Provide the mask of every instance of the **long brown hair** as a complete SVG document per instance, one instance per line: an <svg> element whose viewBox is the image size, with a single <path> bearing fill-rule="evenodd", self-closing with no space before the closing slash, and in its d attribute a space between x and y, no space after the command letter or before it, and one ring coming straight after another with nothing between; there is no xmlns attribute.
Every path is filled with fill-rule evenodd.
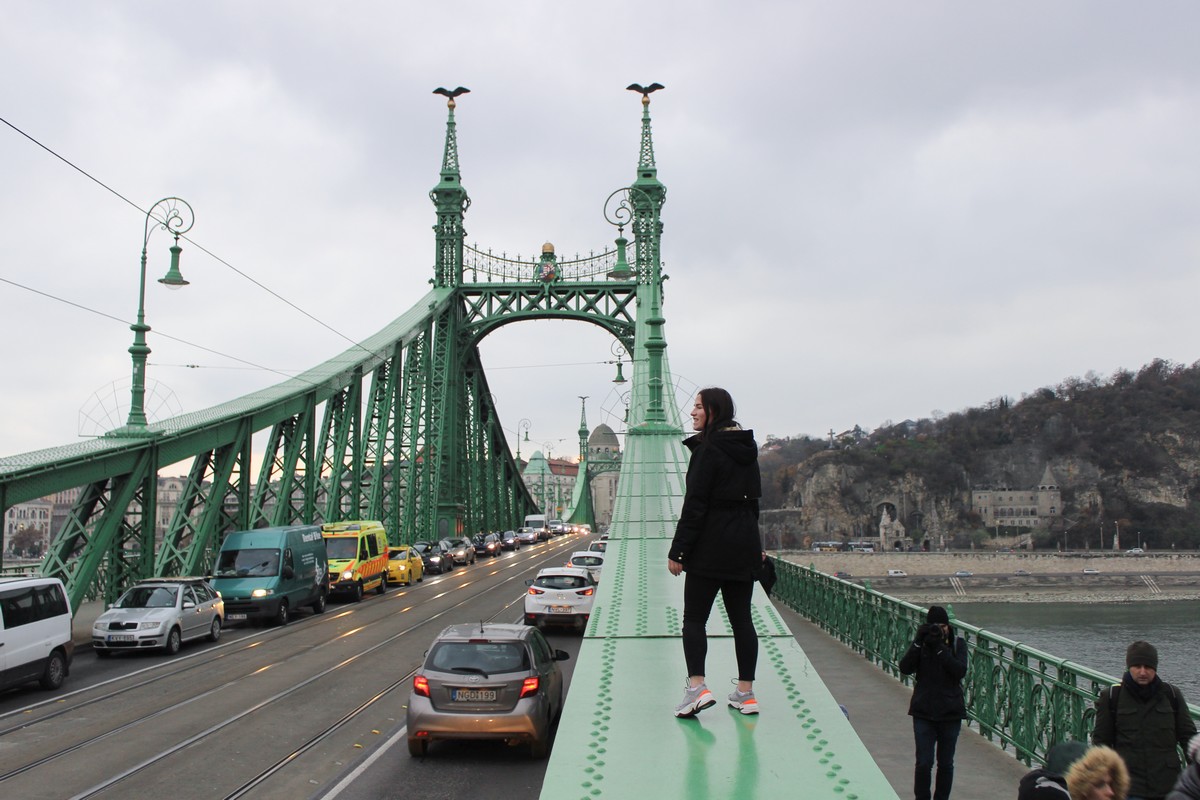
<svg viewBox="0 0 1200 800"><path fill-rule="evenodd" d="M716 387L708 387L700 390L698 394L701 404L705 411L706 418L704 427L700 434L704 439L713 432L734 424L736 411L734 402L729 392L722 388Z"/></svg>

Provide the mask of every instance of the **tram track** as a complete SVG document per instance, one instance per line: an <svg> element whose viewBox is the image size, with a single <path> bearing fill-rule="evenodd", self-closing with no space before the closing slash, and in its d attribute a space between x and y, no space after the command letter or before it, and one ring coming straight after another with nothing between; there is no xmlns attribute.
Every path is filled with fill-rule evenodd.
<svg viewBox="0 0 1200 800"><path fill-rule="evenodd" d="M542 561L551 559L564 548L555 547L500 566L487 577L502 576L494 583L418 620L398 631L269 696L161 749L70 797L82 799L96 797L160 763L221 734L252 715L259 714L281 704L359 664L369 656L425 630L439 621L494 593L511 590L512 582ZM136 731L150 722L177 714L203 701L217 697L248 678L304 657L353 633L359 633L393 620L395 613L421 611L452 592L461 590L478 579L459 584L440 592L432 591L447 581L429 582L413 589L426 595L415 605L379 618L306 649L297 648L283 659L253 666L228 679L186 698L138 716L112 728L39 757L0 774L0 787L21 775L43 768L54 769L54 764L122 734L137 739ZM34 720L25 720L0 730L0 736L9 736L59 717L79 713L90 706L136 693L163 681L187 679L188 674L240 654L258 650L265 642L282 643L292 636L306 633L310 638L315 628L346 619L347 612L320 617L309 624L268 631L249 642L242 640L221 646L232 649L192 663L52 711ZM368 697L238 787L229 797L240 797L271 778L406 684L413 671L409 671L402 677L370 692ZM486 619L493 619L519 601L519 592L516 599L505 603ZM350 613L379 607L354 605ZM409 591L383 596L399 600ZM29 709L19 709L3 716L27 713ZM444 577L454 579L455 572Z"/></svg>

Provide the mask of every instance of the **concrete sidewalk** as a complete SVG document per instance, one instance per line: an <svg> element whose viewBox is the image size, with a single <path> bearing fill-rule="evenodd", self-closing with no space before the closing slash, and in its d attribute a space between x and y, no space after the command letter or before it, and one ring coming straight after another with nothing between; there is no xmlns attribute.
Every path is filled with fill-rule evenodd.
<svg viewBox="0 0 1200 800"><path fill-rule="evenodd" d="M816 667L830 692L848 711L851 724L891 785L901 797L912 797L915 750L911 721L907 713L911 690L854 651L781 603L776 603L776 607L807 656ZM964 724L956 752L953 796L970 799L1016 797L1018 780L1030 769Z"/></svg>

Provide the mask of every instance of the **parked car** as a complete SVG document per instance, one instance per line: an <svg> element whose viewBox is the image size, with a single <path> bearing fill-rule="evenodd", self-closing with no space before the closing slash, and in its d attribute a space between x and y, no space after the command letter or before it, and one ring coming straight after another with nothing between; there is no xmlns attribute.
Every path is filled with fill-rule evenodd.
<svg viewBox="0 0 1200 800"><path fill-rule="evenodd" d="M575 626L582 632L585 628L591 613L595 595L596 580L587 569L568 567L551 567L540 570L536 577L526 582L528 588L524 602L524 621L526 625L563 624Z"/></svg>
<svg viewBox="0 0 1200 800"><path fill-rule="evenodd" d="M959 570L954 573L954 577L972 577L973 573L968 570Z"/></svg>
<svg viewBox="0 0 1200 800"><path fill-rule="evenodd" d="M1014 571L1014 576L1028 576L1032 573L1025 569L1018 569Z"/></svg>
<svg viewBox="0 0 1200 800"><path fill-rule="evenodd" d="M502 541L499 533L494 533L482 534L476 534L472 541L474 548L477 557L482 556L497 557L502 551Z"/></svg>
<svg viewBox="0 0 1200 800"><path fill-rule="evenodd" d="M1140 555L1144 554L1144 549L1140 547L1135 547L1127 550L1125 552L1126 555Z"/></svg>
<svg viewBox="0 0 1200 800"><path fill-rule="evenodd" d="M449 555L449 550L440 542L433 542L420 540L413 543L413 548L421 556L426 574L442 574L453 570L454 566L453 558Z"/></svg>
<svg viewBox="0 0 1200 800"><path fill-rule="evenodd" d="M207 637L212 642L219 640L224 619L224 601L204 578L192 577L150 579L140 581L123 593L120 598L96 619L93 625L92 644L97 656L104 657L118 650L159 649L170 655L177 653L184 642Z"/></svg>
<svg viewBox="0 0 1200 800"><path fill-rule="evenodd" d="M473 542L468 537L462 537L448 540L451 554L454 560L455 564L468 565L476 563L476 554Z"/></svg>
<svg viewBox="0 0 1200 800"><path fill-rule="evenodd" d="M907 573L903 570L899 569L887 569L887 577L907 577Z"/></svg>
<svg viewBox="0 0 1200 800"><path fill-rule="evenodd" d="M1089 567L1083 568L1082 573L1086 575L1093 575L1100 574L1100 570L1096 568Z"/></svg>
<svg viewBox="0 0 1200 800"><path fill-rule="evenodd" d="M72 613L69 600L60 579L49 577L17 577L0 579L0 650L4 654L0 661L5 668L0 671L0 690L37 681L44 689L53 690L60 688L68 675L74 651L72 632Z"/></svg>
<svg viewBox="0 0 1200 800"><path fill-rule="evenodd" d="M516 532L512 530L508 530L501 534L502 549L507 550L520 550L521 542Z"/></svg>
<svg viewBox="0 0 1200 800"><path fill-rule="evenodd" d="M517 537L521 545L530 544L536 544L540 539L539 535L540 531L537 529L522 527L517 532Z"/></svg>
<svg viewBox="0 0 1200 800"><path fill-rule="evenodd" d="M852 577L851 572L839 570L834 572L833 577L841 579L848 579Z"/></svg>
<svg viewBox="0 0 1200 800"><path fill-rule="evenodd" d="M411 585L415 582L423 581L424 569L424 561L414 548L407 546L388 547L388 583Z"/></svg>
<svg viewBox="0 0 1200 800"><path fill-rule="evenodd" d="M571 554L565 566L572 567L583 568L590 572L593 578L598 581L602 569L604 564L605 554L593 551L580 551Z"/></svg>
<svg viewBox="0 0 1200 800"><path fill-rule="evenodd" d="M448 627L439 634L428 651L424 663L414 677L407 707L406 724L409 753L415 757L426 755L430 742L442 739L497 739L512 743L527 743L534 758L546 757L553 723L562 709L565 682L557 662L570 658L564 650L552 650L539 630L522 625L490 623L468 623Z"/></svg>
<svg viewBox="0 0 1200 800"><path fill-rule="evenodd" d="M607 540L598 540L590 543L587 550L602 553L606 552Z"/></svg>

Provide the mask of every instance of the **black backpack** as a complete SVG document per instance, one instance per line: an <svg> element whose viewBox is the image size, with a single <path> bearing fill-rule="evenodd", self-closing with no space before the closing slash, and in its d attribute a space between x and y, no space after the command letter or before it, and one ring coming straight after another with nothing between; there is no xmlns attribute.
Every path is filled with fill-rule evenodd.
<svg viewBox="0 0 1200 800"><path fill-rule="evenodd" d="M1110 690L1108 707L1112 725L1115 733L1116 727L1116 719L1118 698L1122 685L1118 683L1111 686ZM1179 691L1175 686L1164 681L1163 684L1168 690L1169 697L1174 715L1178 718L1180 701L1179 698Z"/></svg>

